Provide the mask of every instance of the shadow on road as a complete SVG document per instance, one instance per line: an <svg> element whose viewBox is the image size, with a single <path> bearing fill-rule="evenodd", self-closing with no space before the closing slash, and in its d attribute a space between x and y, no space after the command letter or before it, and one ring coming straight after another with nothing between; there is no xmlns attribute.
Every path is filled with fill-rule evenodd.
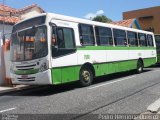
<svg viewBox="0 0 160 120"><path fill-rule="evenodd" d="M99 77L96 78L94 82L94 84L101 83L101 82L110 81L116 79L118 79L119 77L119 79L124 77L128 77L132 75L136 75L137 73L134 71L129 71L127 72L123 72L117 73L106 75ZM152 70L146 69L148 70L144 70L143 73L151 71Z"/></svg>
<svg viewBox="0 0 160 120"><path fill-rule="evenodd" d="M79 82L75 82L71 83L62 85L54 86L40 86L35 88L19 91L8 95L11 96L38 96L40 97L53 95L65 92L67 92L77 89L75 90L80 89L81 89L81 88L78 83ZM110 81L116 79L125 77L136 74L134 71L129 71L131 72L125 72L113 74L103 76L95 78L94 83L93 81L93 85L100 83L107 82L105 81ZM148 70L144 70L144 74L146 72L152 71L147 69ZM6 96L8 96L7 94Z"/></svg>
<svg viewBox="0 0 160 120"><path fill-rule="evenodd" d="M160 63L158 63L156 64L149 67L150 68L160 68Z"/></svg>

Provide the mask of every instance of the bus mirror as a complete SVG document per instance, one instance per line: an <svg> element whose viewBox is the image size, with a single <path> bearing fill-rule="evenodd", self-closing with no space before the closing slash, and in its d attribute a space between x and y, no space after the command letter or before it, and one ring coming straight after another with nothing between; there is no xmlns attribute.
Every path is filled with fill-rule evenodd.
<svg viewBox="0 0 160 120"><path fill-rule="evenodd" d="M51 22L49 22L50 27L51 26L53 26L57 27L57 25Z"/></svg>

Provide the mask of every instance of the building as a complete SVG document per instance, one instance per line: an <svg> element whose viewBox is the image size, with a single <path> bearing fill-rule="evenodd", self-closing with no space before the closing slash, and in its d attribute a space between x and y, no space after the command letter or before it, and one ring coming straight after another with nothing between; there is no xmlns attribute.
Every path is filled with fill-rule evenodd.
<svg viewBox="0 0 160 120"><path fill-rule="evenodd" d="M112 22L110 23L112 24L122 26L131 28L140 29L141 29L141 28L137 20L135 19L129 19L120 21Z"/></svg>
<svg viewBox="0 0 160 120"><path fill-rule="evenodd" d="M142 9L137 10L129 11L123 13L123 18L124 20L129 19L136 18L138 21L140 25L142 30L145 30L154 32L156 34L160 34L160 23L159 25L160 17L160 6L156 6L158 7L154 7Z"/></svg>
<svg viewBox="0 0 160 120"><path fill-rule="evenodd" d="M5 34L6 36L6 38L10 38L9 32L10 34L12 30L12 27L13 25L21 20L31 17L32 17L39 14L44 13L45 11L37 5L35 4L28 6L25 7L21 9L17 9L1 4L0 5L0 32Z"/></svg>

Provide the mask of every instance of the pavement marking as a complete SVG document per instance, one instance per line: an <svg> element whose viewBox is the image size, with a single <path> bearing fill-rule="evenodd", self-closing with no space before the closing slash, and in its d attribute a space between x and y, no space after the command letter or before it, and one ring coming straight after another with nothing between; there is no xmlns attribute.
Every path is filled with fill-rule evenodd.
<svg viewBox="0 0 160 120"><path fill-rule="evenodd" d="M127 77L117 80L115 80L111 82L109 82L95 86L88 88L89 89L93 89L107 85L119 82L130 79L136 77L135 75L133 76Z"/></svg>
<svg viewBox="0 0 160 120"><path fill-rule="evenodd" d="M0 111L0 113L6 112L9 111L16 109L16 106L15 108L11 108L3 110Z"/></svg>
<svg viewBox="0 0 160 120"><path fill-rule="evenodd" d="M155 102L148 106L147 110L153 112L158 112L158 109L160 109L160 99L156 100Z"/></svg>

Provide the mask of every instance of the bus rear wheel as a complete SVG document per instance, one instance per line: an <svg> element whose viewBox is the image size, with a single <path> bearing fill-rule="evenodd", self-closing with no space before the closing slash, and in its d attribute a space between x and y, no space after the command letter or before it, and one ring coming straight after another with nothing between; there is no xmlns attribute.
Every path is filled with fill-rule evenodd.
<svg viewBox="0 0 160 120"><path fill-rule="evenodd" d="M142 60L138 60L137 65L137 73L139 74L143 72L144 65L143 64Z"/></svg>
<svg viewBox="0 0 160 120"><path fill-rule="evenodd" d="M80 85L83 87L90 86L92 84L93 80L93 74L92 70L86 67L82 67L80 71Z"/></svg>

